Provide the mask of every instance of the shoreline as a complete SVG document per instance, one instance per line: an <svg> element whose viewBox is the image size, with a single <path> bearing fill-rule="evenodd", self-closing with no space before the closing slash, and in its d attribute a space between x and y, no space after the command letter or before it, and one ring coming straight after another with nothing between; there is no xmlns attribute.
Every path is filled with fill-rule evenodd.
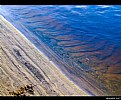
<svg viewBox="0 0 121 100"><path fill-rule="evenodd" d="M70 95L86 96L89 95L82 90L70 80L62 73L56 65L52 62L39 50L18 30L9 22L2 16L0 14L0 19L2 23L1 25L5 27L2 27L5 32L9 31L10 29L11 33L11 34L10 33L6 35L7 34L3 33L4 35L0 37L1 40L0 39L1 45L2 51L0 52L4 51L8 57L9 58L8 61L10 60L13 61L16 68L17 69L20 70L20 68L24 70L27 72L23 73L27 75L25 76L29 76L29 77L25 79L28 80L26 79L30 80L31 79L37 83L40 81L41 82L42 82L41 87L38 86L37 90L40 91L40 88L43 90L43 94L46 95ZM6 64L4 64L8 67L5 69L4 68L0 71L4 70L6 74L9 73L10 69L8 72L7 68L10 66ZM21 73L22 76L22 70L21 71L16 73L16 75L13 71L12 74L15 74L16 79L18 79L17 75ZM6 41L10 41L9 40L5 41L6 40L1 39L3 36L5 39L9 37L11 44ZM52 92L52 90L56 92L57 93L48 93L44 92L47 90L50 92L50 89ZM9 79L12 81L8 81L14 83L15 80L11 78ZM33 67L35 68L33 72L32 70L32 74L30 71ZM35 71L39 73L39 72L43 75L39 75L34 72ZM42 68L39 67L40 63L39 59L41 59L41 66ZM17 84L19 86L12 86L12 88L16 88L20 86ZM51 85L46 85L43 81L49 84ZM20 55L17 55L17 53L19 50ZM13 38L14 37L17 40L15 42ZM60 87L59 86L60 84L65 85ZM28 65L23 65L27 62L30 62L26 64ZM53 84L52 83L53 80L56 80ZM39 95L39 93L35 93L35 95ZM57 80L58 82L58 78L60 82L56 83ZM43 65L47 67L45 68L43 68ZM17 64L20 67L16 67ZM36 76L36 80L33 78ZM13 50L15 51L17 51L13 53ZM21 55L22 55L22 57L18 57ZM50 70L54 72L52 72L48 71ZM23 84L26 84L26 82L24 83L23 81ZM64 91L66 87L66 89L68 90ZM12 69L11 71L14 70L16 69ZM39 77L41 76L41 80ZM31 53L32 51L32 54L28 54ZM17 41L20 40L22 40L21 41ZM20 42L22 43L20 44L19 42ZM29 53L27 51L28 49ZM29 78L30 76L32 78ZM46 75L43 74L45 74L46 72ZM13 35L13 37L12 36L10 36ZM5 45L5 49L4 47ZM11 63L10 61L9 63ZM30 67L31 65L31 69ZM51 69L50 67L51 65ZM2 68L1 66L0 68ZM49 76L48 74L49 72ZM4 91L6 91L5 89ZM2 40L2 43L1 41ZM24 44L25 43L27 44ZM34 55L35 54L37 55ZM24 68L25 67L27 68ZM9 74L8 75L9 77ZM35 73L35 76L34 75ZM22 82L22 79L21 80ZM42 88L43 87L45 88ZM6 93L7 95L7 92Z"/></svg>

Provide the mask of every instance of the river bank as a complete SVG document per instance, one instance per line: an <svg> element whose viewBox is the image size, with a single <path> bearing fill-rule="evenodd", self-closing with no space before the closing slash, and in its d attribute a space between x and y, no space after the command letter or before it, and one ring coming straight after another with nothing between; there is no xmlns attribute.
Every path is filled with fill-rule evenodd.
<svg viewBox="0 0 121 100"><path fill-rule="evenodd" d="M53 95L58 96L64 96L64 95L68 96L73 95L81 96L85 96L89 95L79 88L71 81L62 73L57 69L55 65L51 62L33 46L21 33L1 16L0 17L0 95L5 96L10 95L10 92L13 91L17 91L19 88L29 84L37 85L33 88L34 92L33 94L27 93L24 95L35 96L49 96Z"/></svg>

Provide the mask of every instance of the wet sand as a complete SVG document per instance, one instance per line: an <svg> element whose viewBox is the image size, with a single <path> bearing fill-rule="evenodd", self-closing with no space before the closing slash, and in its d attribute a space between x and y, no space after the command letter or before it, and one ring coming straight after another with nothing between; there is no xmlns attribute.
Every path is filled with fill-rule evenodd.
<svg viewBox="0 0 121 100"><path fill-rule="evenodd" d="M36 49L32 43L27 40L22 34L5 19L1 16L0 17L0 95L3 96L9 96L11 95L10 92L15 91L16 91L21 87L23 87L30 84L35 85L33 88L33 93L26 92L25 95L28 96L87 96L88 94L86 93L78 87L63 74L52 62L47 59L45 55L44 55Z"/></svg>

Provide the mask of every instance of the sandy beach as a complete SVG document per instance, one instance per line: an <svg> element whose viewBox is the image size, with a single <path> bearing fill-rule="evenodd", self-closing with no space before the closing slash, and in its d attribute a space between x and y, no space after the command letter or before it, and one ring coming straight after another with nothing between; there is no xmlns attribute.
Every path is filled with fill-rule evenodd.
<svg viewBox="0 0 121 100"><path fill-rule="evenodd" d="M26 96L87 96L88 94L86 93L78 87L71 81L48 59L31 44L22 34L5 19L1 16L0 17L0 95L3 96L12 96L16 95L17 91L21 89L26 86L31 85L29 84L33 85L33 89L32 87L33 92L27 91L26 88L23 94ZM11 93L14 92L14 94ZM23 93L18 93L21 94Z"/></svg>

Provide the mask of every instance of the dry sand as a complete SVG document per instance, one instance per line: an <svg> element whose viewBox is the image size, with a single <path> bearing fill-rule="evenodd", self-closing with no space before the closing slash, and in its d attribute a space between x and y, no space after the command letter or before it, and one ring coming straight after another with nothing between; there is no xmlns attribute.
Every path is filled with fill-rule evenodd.
<svg viewBox="0 0 121 100"><path fill-rule="evenodd" d="M16 91L21 87L23 87L30 84L35 85L33 88L34 93L32 93L26 92L25 95L28 96L87 96L88 94L86 93L78 87L64 75L61 71L40 52L33 46L31 42L30 42L14 27L5 19L1 16L0 17L0 95L3 96L9 96L11 91Z"/></svg>

